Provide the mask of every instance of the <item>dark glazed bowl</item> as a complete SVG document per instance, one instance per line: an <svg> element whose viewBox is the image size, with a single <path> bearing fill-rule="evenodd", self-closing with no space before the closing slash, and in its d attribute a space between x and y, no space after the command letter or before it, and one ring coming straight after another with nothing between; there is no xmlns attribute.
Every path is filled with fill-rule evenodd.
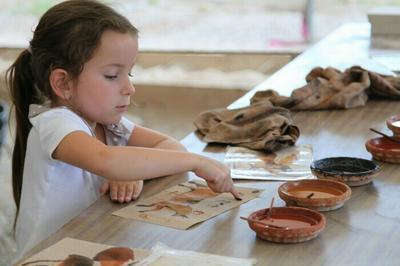
<svg viewBox="0 0 400 266"><path fill-rule="evenodd" d="M318 160L312 162L310 166L312 172L317 178L324 179L330 179L343 182L350 186L358 186L367 184L372 182L373 178L378 172L380 168L377 164L370 160L358 158L350 157L332 157Z"/></svg>

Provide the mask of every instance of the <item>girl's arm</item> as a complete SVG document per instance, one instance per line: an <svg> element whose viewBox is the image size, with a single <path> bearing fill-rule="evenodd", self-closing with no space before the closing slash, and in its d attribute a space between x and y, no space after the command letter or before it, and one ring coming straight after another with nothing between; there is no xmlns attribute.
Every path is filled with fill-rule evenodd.
<svg viewBox="0 0 400 266"><path fill-rule="evenodd" d="M159 132L143 127L136 125L132 133L128 142L128 145L133 146L164 149L171 150L186 151L186 149L180 142L169 136Z"/></svg>
<svg viewBox="0 0 400 266"><path fill-rule="evenodd" d="M128 146L140 146L158 148L169 150L187 151L181 143L174 139L168 136L153 130L149 129L136 125L128 141ZM143 188L143 180L133 181L122 181L107 179L103 184L100 190L101 194L103 195L108 192L109 192L110 197L113 201L117 201L121 203L125 202L129 202L138 198Z"/></svg>
<svg viewBox="0 0 400 266"><path fill-rule="evenodd" d="M53 153L53 157L56 159L89 171L105 178L116 180L131 180L148 179L191 171L195 172L196 175L205 179L211 189L217 192L231 192L236 198L240 198L239 194L234 187L230 175L229 169L225 166L217 161L192 153L181 151L159 149L159 148L107 146L95 138L82 131L75 131L65 136ZM154 145L160 145L160 143L154 142Z"/></svg>

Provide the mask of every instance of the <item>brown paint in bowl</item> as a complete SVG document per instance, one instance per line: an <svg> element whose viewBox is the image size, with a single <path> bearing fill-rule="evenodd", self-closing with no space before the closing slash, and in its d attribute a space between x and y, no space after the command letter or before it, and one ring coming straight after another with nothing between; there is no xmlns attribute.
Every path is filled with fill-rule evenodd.
<svg viewBox="0 0 400 266"><path fill-rule="evenodd" d="M292 195L295 197L302 198L311 198L311 197L315 199L327 198L331 198L334 196L330 193L322 192L318 192L311 190L301 190L299 191L292 191Z"/></svg>
<svg viewBox="0 0 400 266"><path fill-rule="evenodd" d="M338 209L350 198L351 192L350 187L342 182L326 179L311 179L307 180L293 181L286 182L279 187L278 190L279 196L285 201L288 206L298 206L310 208L320 211L326 211Z"/></svg>
<svg viewBox="0 0 400 266"><path fill-rule="evenodd" d="M322 214L316 211L309 209L297 207L273 207L271 216L268 216L269 209L261 209L249 215L248 220L249 227L254 230L259 238L274 242L283 243L294 243L303 242L314 238L325 228L326 220ZM263 224L255 222L260 220Z"/></svg>
<svg viewBox="0 0 400 266"><path fill-rule="evenodd" d="M315 224L315 220L303 219L304 217L291 216L285 215L274 215L269 218L264 219L260 219L260 221L264 222L264 223L272 226L286 228L286 230L292 229L296 229L308 227L314 224Z"/></svg>

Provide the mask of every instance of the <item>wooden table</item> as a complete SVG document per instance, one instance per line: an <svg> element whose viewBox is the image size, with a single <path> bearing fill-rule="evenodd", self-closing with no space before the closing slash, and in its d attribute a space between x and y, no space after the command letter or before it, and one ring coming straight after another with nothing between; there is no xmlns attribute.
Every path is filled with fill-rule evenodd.
<svg viewBox="0 0 400 266"><path fill-rule="evenodd" d="M239 216L246 216L253 211L266 207L274 195L278 206L284 206L284 202L279 199L276 189L282 182L243 182L247 185L265 189L261 197L211 219L184 231L112 216L112 212L119 209L121 205L111 203L108 198L103 197L80 215L72 220L57 232L34 248L28 255L35 253L65 237L71 237L89 241L114 245L124 245L139 248L149 249L159 241L171 247L245 258L256 258L259 265L400 265L400 177L398 165L382 163L380 173L371 185L353 188L351 199L339 210L324 213L327 218L327 227L316 239L298 244L277 244L258 239ZM400 112L400 103L393 101L370 101L366 107L349 110L299 112L294 114L295 123L300 127L301 135L298 144L313 144L315 159L333 156L355 156L365 158L371 158L364 145L369 138L375 136L368 128L385 129L385 118ZM244 106L255 91L274 87L283 94L289 94L293 89L305 84L304 77L315 66L332 66L343 69L355 64L361 65L372 70L381 68L368 59L369 24L350 24L339 29L291 62L267 80L230 106L230 108ZM182 141L190 150L223 160L225 146L218 145L206 146L192 133ZM156 193L162 189L185 180L189 176L179 175L151 181L146 184L142 197L147 197Z"/></svg>

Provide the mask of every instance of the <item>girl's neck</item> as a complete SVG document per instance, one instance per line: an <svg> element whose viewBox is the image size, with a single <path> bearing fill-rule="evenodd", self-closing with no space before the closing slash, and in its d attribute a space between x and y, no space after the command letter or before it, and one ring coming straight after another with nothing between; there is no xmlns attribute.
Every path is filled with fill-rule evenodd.
<svg viewBox="0 0 400 266"><path fill-rule="evenodd" d="M93 121L91 121L88 119L80 112L71 106L67 104L52 104L51 107L61 107L66 108L73 112L83 119L84 121L90 129L93 134L94 134L95 138L97 134L96 135L97 130L96 129L98 125L98 123Z"/></svg>

